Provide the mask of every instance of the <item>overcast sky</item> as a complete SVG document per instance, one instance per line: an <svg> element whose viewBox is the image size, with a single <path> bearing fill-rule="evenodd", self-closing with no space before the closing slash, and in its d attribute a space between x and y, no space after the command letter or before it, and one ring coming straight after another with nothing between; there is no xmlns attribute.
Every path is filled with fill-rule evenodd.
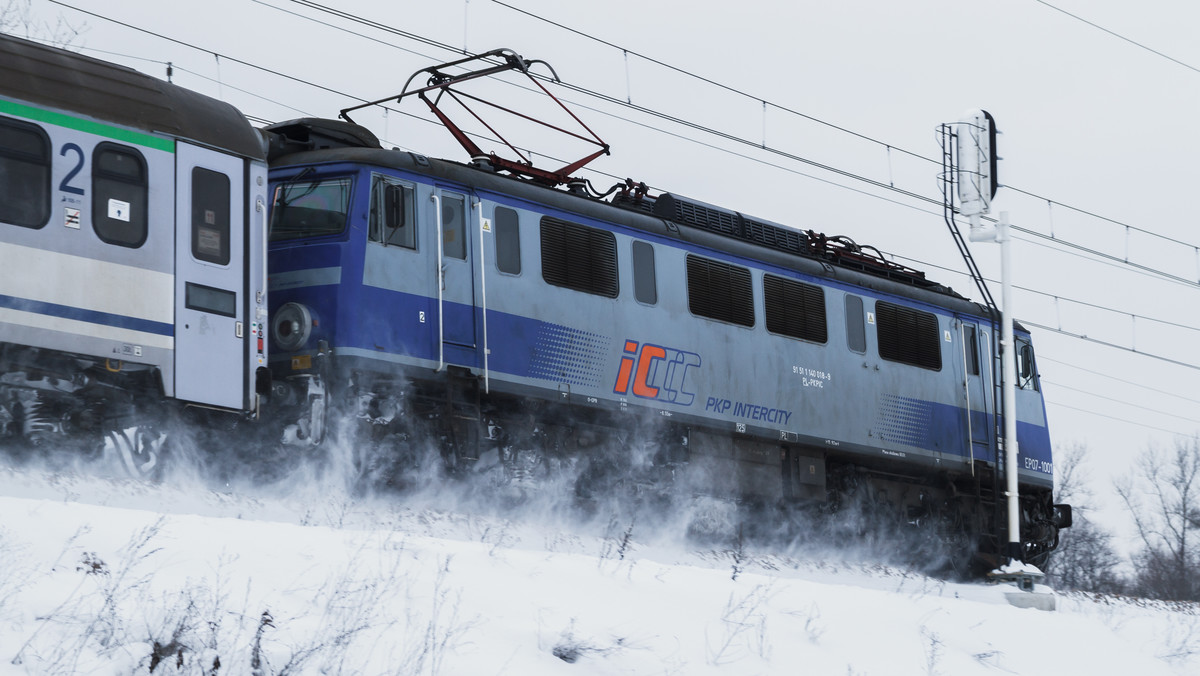
<svg viewBox="0 0 1200 676"><path fill-rule="evenodd" d="M550 0L448 0L437 2L337 1L340 11L474 53L503 46L548 63L568 82L938 201L937 127L976 107L990 110L1000 127L1001 183L992 211L1008 210L1015 225L1042 235L1020 234L1014 249L1016 276L1015 314L1033 330L1055 447L1078 443L1089 447L1099 488L1132 469L1137 451L1200 432L1200 317L1200 230L1194 206L1200 127L1200 46L1194 38L1200 6L1177 1L1039 0L956 0L801 2L566 2ZM37 18L87 24L77 48L163 77L169 60L176 83L227 99L250 116L273 121L308 115L332 116L355 100L237 63L241 60L364 100L398 93L412 71L458 57L450 51L344 19L292 0L121 1L70 0L65 3L208 50L203 52L43 0L31 0ZM568 91L564 97L594 109L576 111L613 149L594 169L797 227L844 235L873 245L977 300L936 204ZM451 159L466 159L444 130L402 114L365 112L356 117L392 145ZM972 252L987 275L998 278L999 249L993 244L972 244ZM532 138L530 148L561 159L575 159L559 140ZM647 57L751 95L746 97L643 59ZM1140 47L1065 14L1064 10L1146 46ZM409 99L400 111L428 117L418 102ZM592 183L605 188L615 179L590 172ZM1103 252L1119 260L1099 260L1086 250ZM343 27L360 37L302 17ZM519 98L520 89L497 87Z"/></svg>

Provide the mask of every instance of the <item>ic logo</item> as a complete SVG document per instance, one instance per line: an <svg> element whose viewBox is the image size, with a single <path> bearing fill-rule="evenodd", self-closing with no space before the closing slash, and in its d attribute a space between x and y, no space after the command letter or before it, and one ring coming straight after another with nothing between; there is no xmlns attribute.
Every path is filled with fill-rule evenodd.
<svg viewBox="0 0 1200 676"><path fill-rule="evenodd" d="M613 392L622 396L632 391L635 396L669 402L686 406L691 405L695 399L695 393L691 391L687 379L689 369L701 365L701 359L698 354L646 343L640 347L636 341L626 340Z"/></svg>

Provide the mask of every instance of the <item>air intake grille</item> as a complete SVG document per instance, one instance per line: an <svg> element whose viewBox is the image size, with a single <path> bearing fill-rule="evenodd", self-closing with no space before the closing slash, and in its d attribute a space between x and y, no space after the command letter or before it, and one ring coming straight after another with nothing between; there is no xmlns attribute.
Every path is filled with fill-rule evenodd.
<svg viewBox="0 0 1200 676"><path fill-rule="evenodd" d="M915 310L880 301L876 303L878 345L880 356L884 359L934 370L941 370L941 339L937 317L930 313Z"/></svg>
<svg viewBox="0 0 1200 676"><path fill-rule="evenodd" d="M764 275L764 304L767 329L771 332L801 339L822 343L827 342L827 332L824 293L821 287L802 283L772 275Z"/></svg>
<svg viewBox="0 0 1200 676"><path fill-rule="evenodd" d="M669 194L661 194L654 203L654 214L660 217L684 224L736 237L742 237L740 218L735 212L726 211L700 203L681 199Z"/></svg>
<svg viewBox="0 0 1200 676"><path fill-rule="evenodd" d="M808 237L801 231L743 218L747 239L771 248L797 254L807 254Z"/></svg>
<svg viewBox="0 0 1200 676"><path fill-rule="evenodd" d="M750 273L748 269L694 256L687 255L687 277L689 310L696 315L749 327L754 326L755 321Z"/></svg>
<svg viewBox="0 0 1200 676"><path fill-rule="evenodd" d="M548 217L542 217L540 234L541 244L542 274L546 283L588 293L615 298L618 294L617 257L615 237L613 233Z"/></svg>

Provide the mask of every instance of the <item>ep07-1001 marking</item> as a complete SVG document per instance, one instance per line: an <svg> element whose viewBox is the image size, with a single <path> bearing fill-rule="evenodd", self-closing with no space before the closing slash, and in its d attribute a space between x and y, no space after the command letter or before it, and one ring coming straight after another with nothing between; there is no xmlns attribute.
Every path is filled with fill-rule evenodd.
<svg viewBox="0 0 1200 676"><path fill-rule="evenodd" d="M1025 457L1023 464L1025 469L1039 472L1047 474L1053 474L1053 464L1052 462L1029 457Z"/></svg>

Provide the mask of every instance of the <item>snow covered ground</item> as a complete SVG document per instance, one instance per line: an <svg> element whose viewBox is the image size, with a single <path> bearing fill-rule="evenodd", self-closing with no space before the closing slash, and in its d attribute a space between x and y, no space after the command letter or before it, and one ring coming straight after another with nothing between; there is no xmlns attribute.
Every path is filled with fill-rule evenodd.
<svg viewBox="0 0 1200 676"><path fill-rule="evenodd" d="M256 491L156 485L39 470L0 468L0 674L522 674L887 674L1200 674L1200 609L1194 606L1059 594L1057 612L1014 608L998 586L949 583L887 566L794 553L790 556L698 548L663 528L648 534L634 521L572 525L554 513L516 519L465 511L435 496L354 500L334 482L311 479Z"/></svg>

